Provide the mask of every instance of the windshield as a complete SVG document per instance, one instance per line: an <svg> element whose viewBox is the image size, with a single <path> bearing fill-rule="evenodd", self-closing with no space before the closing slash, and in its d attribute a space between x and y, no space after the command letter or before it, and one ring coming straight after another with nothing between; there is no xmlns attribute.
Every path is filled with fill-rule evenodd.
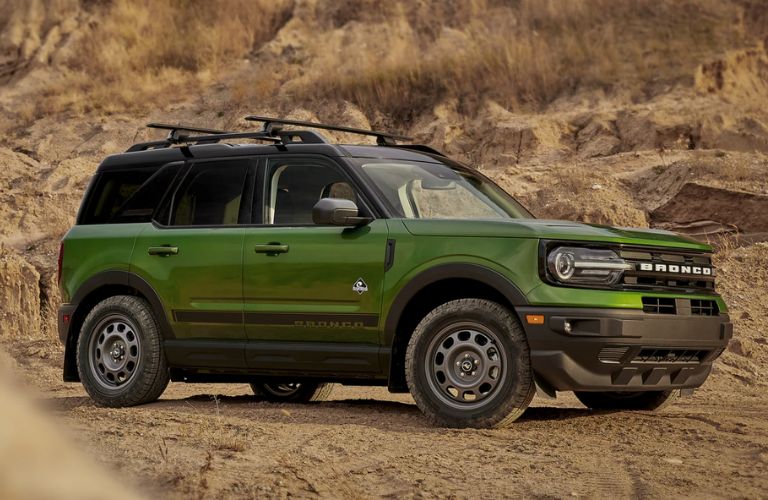
<svg viewBox="0 0 768 500"><path fill-rule="evenodd" d="M529 212L506 193L486 178L467 169L454 168L443 164L386 160L384 161L366 160L360 165L399 216L406 218L439 219L494 219L533 218Z"/></svg>

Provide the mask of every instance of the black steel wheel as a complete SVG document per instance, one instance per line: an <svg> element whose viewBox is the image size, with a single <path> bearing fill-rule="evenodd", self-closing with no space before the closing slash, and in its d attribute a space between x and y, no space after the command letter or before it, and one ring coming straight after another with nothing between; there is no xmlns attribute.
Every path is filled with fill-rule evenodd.
<svg viewBox="0 0 768 500"><path fill-rule="evenodd" d="M264 401L273 402L283 402L302 403L322 401L328 398L332 392L333 384L313 382L254 382L250 384L253 391L257 398Z"/></svg>
<svg viewBox="0 0 768 500"><path fill-rule="evenodd" d="M511 312L497 303L481 299L459 299L439 306L420 322L410 340L406 354L406 377L409 389L422 412L436 424L449 427L504 427L520 417L530 402L535 391L530 363L529 349L524 332Z"/></svg>

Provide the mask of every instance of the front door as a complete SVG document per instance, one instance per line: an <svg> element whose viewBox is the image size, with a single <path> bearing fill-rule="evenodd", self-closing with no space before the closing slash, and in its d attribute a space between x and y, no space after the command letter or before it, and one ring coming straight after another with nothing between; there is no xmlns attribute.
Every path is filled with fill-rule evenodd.
<svg viewBox="0 0 768 500"><path fill-rule="evenodd" d="M318 226L312 223L312 207L323 197L349 198L356 202L363 212L367 210L359 192L340 166L323 157L273 158L265 166L260 215L263 225L246 228L243 253L244 273L244 316L249 345L246 355L249 366L274 370L288 368L309 372L370 372L378 370L378 349L382 283L388 230L385 220L380 219L361 227Z"/></svg>

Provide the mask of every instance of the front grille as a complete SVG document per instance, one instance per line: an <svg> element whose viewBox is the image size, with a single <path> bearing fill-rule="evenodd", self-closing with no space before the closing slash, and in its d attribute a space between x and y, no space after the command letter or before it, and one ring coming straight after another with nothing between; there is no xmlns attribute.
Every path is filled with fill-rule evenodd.
<svg viewBox="0 0 768 500"><path fill-rule="evenodd" d="M710 354L710 350L690 349L668 349L644 348L630 361L633 363L687 363L698 364Z"/></svg>
<svg viewBox="0 0 768 500"><path fill-rule="evenodd" d="M643 310L645 313L658 314L671 314L673 315L677 313L676 306L676 302L674 298L646 297L642 297Z"/></svg>
<svg viewBox="0 0 768 500"><path fill-rule="evenodd" d="M646 248L630 249L625 248L620 251L620 256L633 266L633 269L624 272L622 280L623 286L628 289L651 290L698 291L714 292L714 271L711 265L711 258L704 254L688 252L678 252Z"/></svg>
<svg viewBox="0 0 768 500"><path fill-rule="evenodd" d="M719 310L716 301L712 300L691 299L691 315L710 316L716 316L719 314Z"/></svg>

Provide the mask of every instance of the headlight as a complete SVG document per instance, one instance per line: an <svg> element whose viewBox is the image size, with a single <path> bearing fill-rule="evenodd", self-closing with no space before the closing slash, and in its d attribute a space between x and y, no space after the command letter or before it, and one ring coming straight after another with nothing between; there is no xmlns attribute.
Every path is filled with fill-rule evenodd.
<svg viewBox="0 0 768 500"><path fill-rule="evenodd" d="M551 277L557 282L564 284L586 284L609 285L617 283L625 270L631 269L633 267L612 250L581 247L556 247L550 251L547 257L547 268Z"/></svg>

